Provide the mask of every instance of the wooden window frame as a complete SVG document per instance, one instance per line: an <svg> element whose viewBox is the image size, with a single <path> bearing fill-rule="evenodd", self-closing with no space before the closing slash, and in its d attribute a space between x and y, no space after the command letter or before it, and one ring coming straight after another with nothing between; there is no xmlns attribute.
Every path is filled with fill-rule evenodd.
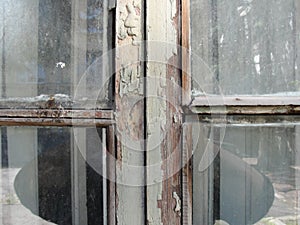
<svg viewBox="0 0 300 225"><path fill-rule="evenodd" d="M115 166L116 166L114 158L116 157L115 144L115 123L113 110L109 109L79 109L65 108L61 107L67 103L56 101L53 97L49 97L49 99L44 101L33 101L28 98L19 98L16 102L16 98L12 99L2 99L0 105L0 126L41 127L81 127L85 128L94 127L100 127L105 129L106 135L106 141L107 151L112 157L107 157L106 168L106 174L108 178L106 184L107 195L106 193L107 204L106 207L107 213L106 217L107 225L116 225L116 216L115 212L116 204L116 186L115 182L116 174ZM15 108L16 106L20 106L20 100L27 106L24 108Z"/></svg>
<svg viewBox="0 0 300 225"><path fill-rule="evenodd" d="M300 122L300 96L280 96L262 95L254 96L240 95L232 96L214 95L192 96L192 89L191 63L190 56L191 48L190 43L191 39L190 32L191 28L190 23L190 0L182 0L182 26L181 30L182 36L182 45L183 49L182 56L182 105L184 110L185 122L183 125L183 149L182 154L183 162L188 162L183 166L182 175L182 201L183 225L193 224L193 166L192 143L192 124L201 122L215 124L226 124L226 126L241 124L256 125L268 124L276 126L282 122L294 124Z"/></svg>
<svg viewBox="0 0 300 225"><path fill-rule="evenodd" d="M181 24L177 31L181 36L181 44L184 50L181 57L182 69L181 79L182 91L181 105L183 109L184 122L180 123L182 131L182 154L180 160L187 163L182 165L181 177L177 174L163 184L164 192L159 192L148 187L139 189L143 195L146 189L145 197L149 193L164 193L158 207L158 201L151 202L146 199L142 199L146 205L146 210L142 209L145 214L145 221L151 217L152 208L159 209L162 214L162 221L171 221L178 225L179 221L184 225L192 225L193 179L192 150L192 128L191 123L198 121L218 123L240 123L247 116L265 116L267 122L271 120L270 114L276 117L275 123L285 120L284 115L300 115L300 97L248 96L238 96L234 97L224 96L204 96L192 97L191 89L192 85L190 62L189 54L190 50L190 0L180 0L181 9ZM56 126L89 127L93 126L106 128L108 151L117 158L118 166L115 160L107 162L107 173L109 177L116 178L116 171L121 174L122 155L126 150L115 136L117 130L122 127L122 113L127 110L122 101L123 97L119 89L123 74L116 74L115 89L116 101L115 105L116 109L85 108L83 103L76 103L77 107L72 107L75 103L71 102L62 102L50 96L45 100L41 101L23 98L17 99L6 99L0 100L0 126ZM118 197L125 199L126 188L108 180L108 193L107 220L109 225L117 224L117 213L120 219L127 218L128 209L121 205L122 201L117 202ZM181 189L181 217L174 217L172 190L167 188L173 185ZM148 122L143 113L151 108L147 104L137 108L140 118L133 118L131 123L143 121L143 125ZM130 37L124 40L116 38L116 47L121 47L131 43ZM117 6L131 4L130 0L119 0ZM116 58L116 67L119 72L122 67L121 60ZM120 22L117 14L115 20L117 31ZM211 115L227 115L219 120ZM111 8L115 7L115 1L109 1ZM142 26L146 26L147 21L141 21ZM258 123L254 120L245 119L253 123ZM140 34L146 36L146 29ZM127 58L135 60L134 55ZM153 34L150 28L150 39ZM133 50L138 52L138 46ZM121 57L123 52L117 52ZM161 149L170 151L167 147ZM136 203L134 207L141 207ZM141 9L147 9L144 5ZM153 112L154 116L159 112ZM147 132L143 131L143 136ZM168 167L163 169L167 171ZM152 4L148 2L148 6ZM181 183L177 180L181 179Z"/></svg>
<svg viewBox="0 0 300 225"><path fill-rule="evenodd" d="M182 56L182 80L183 94L182 103L186 110L185 113L200 114L225 114L229 115L248 114L255 114L259 115L263 114L278 115L289 115L291 114L296 115L300 113L300 96L285 96L257 95L259 96L243 95L228 96L218 95L206 95L193 97L192 92L192 83L190 55L191 50L190 41L190 0L182 0L182 45L183 49ZM221 111L220 108L223 108Z"/></svg>
<svg viewBox="0 0 300 225"><path fill-rule="evenodd" d="M53 97L49 97L48 100L38 101L33 101L29 98L7 99L2 99L0 105L0 125L5 126L100 126L105 127L113 125L114 123L113 111L109 109L79 109L81 107L76 107L77 109L73 109L70 107L63 107L69 103L63 102L55 100ZM26 107L22 107L23 104Z"/></svg>
<svg viewBox="0 0 300 225"><path fill-rule="evenodd" d="M96 102L91 100L74 101L67 99L56 98L56 96L44 95L45 96L29 97L18 97L10 98L5 96L0 99L0 127L60 127L89 128L93 127L105 129L106 137L106 145L107 153L113 157L107 157L106 166L106 175L103 179L107 178L106 185L107 183L106 192L107 190L106 199L107 199L106 206L107 213L106 217L107 225L116 225L116 186L115 182L116 178L116 163L114 159L116 158L115 123L114 111L112 106L104 106L96 104ZM114 11L116 4L115 0L109 0L107 3L108 10Z"/></svg>
<svg viewBox="0 0 300 225"><path fill-rule="evenodd" d="M107 150L109 154L115 157L116 156L115 145L115 123L113 110L109 109L81 109L63 108L62 105L68 104L65 102L56 101L55 98L49 96L49 100L39 101L34 101L29 98L0 99L0 126L4 126L41 127L81 127L85 128L94 127L101 127L106 129L106 139ZM109 156L106 163L107 178L108 176L107 183L107 225L114 225L116 222L115 214L116 200L115 195L116 191L115 178L115 161ZM20 106L20 100L26 107L22 108L15 108Z"/></svg>

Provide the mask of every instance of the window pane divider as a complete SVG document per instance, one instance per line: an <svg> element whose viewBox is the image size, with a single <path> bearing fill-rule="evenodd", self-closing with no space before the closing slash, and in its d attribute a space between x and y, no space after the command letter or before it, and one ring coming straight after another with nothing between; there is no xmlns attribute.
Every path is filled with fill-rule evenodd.
<svg viewBox="0 0 300 225"><path fill-rule="evenodd" d="M114 124L113 114L113 110L103 110L99 109L91 110L83 110L61 109L0 109L0 126L19 126L17 125L28 126L108 126Z"/></svg>
<svg viewBox="0 0 300 225"><path fill-rule="evenodd" d="M241 114L250 115L260 115L264 114L279 115L284 115L291 114L295 115L300 114L300 96L222 96L206 95L208 96L195 97L189 107L187 111L196 114L224 114L237 115Z"/></svg>

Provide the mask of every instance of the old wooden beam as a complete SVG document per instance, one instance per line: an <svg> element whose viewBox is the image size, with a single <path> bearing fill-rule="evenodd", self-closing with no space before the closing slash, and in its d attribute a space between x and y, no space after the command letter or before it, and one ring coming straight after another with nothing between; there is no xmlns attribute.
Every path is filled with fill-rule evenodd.
<svg viewBox="0 0 300 225"><path fill-rule="evenodd" d="M67 95L59 94L54 95L41 95L33 97L18 97L0 98L0 109L57 109L61 108L68 109L111 109L110 103L108 101L88 98L82 98L74 100L73 98Z"/></svg>
<svg viewBox="0 0 300 225"><path fill-rule="evenodd" d="M115 132L115 127L110 125L107 129L107 136L106 134L107 140L107 170L107 221L108 225L115 225L116 223L116 162L115 164L116 160Z"/></svg>
<svg viewBox="0 0 300 225"><path fill-rule="evenodd" d="M243 115L241 114L250 115L299 115L300 113L300 106L287 105L285 106L271 106L265 105L267 106L202 106L192 107L191 109L192 113L201 114L212 114L216 115L220 114L231 115Z"/></svg>
<svg viewBox="0 0 300 225"><path fill-rule="evenodd" d="M182 93L180 68L182 67L180 62L181 58L179 45L181 36L180 9L180 1L174 0L169 1L151 0L146 1L147 8L146 12L147 16L147 65L146 69L147 77L147 103L146 108L147 122L147 155L146 159L147 165L147 224L151 225L162 224L166 225L170 224L177 225L181 225L182 206L181 202L182 198L181 191L181 143L182 137L181 99Z"/></svg>
<svg viewBox="0 0 300 225"><path fill-rule="evenodd" d="M191 225L193 220L193 158L192 156L193 152L192 145L193 147L193 143L192 136L193 138L192 124L190 123L187 123L183 124L183 144L182 155L183 153L182 159L183 165L182 163L183 168L182 173L182 214L183 220L182 218L183 225Z"/></svg>
<svg viewBox="0 0 300 225"><path fill-rule="evenodd" d="M86 119L93 119L91 118L100 119L113 119L113 111L109 110L75 110L55 109L0 109L0 118L54 118L60 118L65 119L69 118Z"/></svg>
<svg viewBox="0 0 300 225"><path fill-rule="evenodd" d="M0 126L41 126L45 127L50 126L57 126L62 127L66 126L79 127L95 127L93 126L102 127L106 127L111 125L115 123L113 120L105 119L76 119L54 118L5 118L1 117L0 120Z"/></svg>
<svg viewBox="0 0 300 225"><path fill-rule="evenodd" d="M182 162L183 169L182 170L182 225L189 225L193 223L193 181L192 158L192 124L184 124L183 127ZM191 57L190 34L190 0L182 0L182 91L183 89L182 98L182 106L188 106L191 102L192 97L191 92L192 88L191 65Z"/></svg>
<svg viewBox="0 0 300 225"><path fill-rule="evenodd" d="M143 60L145 52L143 44L140 40L144 40L144 1L140 0L118 0L116 6L116 50L115 54L116 62L115 97L116 111L115 115L116 119L117 150L116 169L116 212L117 224L129 224L136 225L145 224L145 193L144 188L145 174L144 129L144 73Z"/></svg>
<svg viewBox="0 0 300 225"><path fill-rule="evenodd" d="M228 115L220 115L198 114L196 115L186 115L185 121L189 123L204 124L208 123L217 126L266 126L264 127L271 126L295 126L300 124L300 115L282 115L258 114Z"/></svg>
<svg viewBox="0 0 300 225"><path fill-rule="evenodd" d="M218 96L206 96L195 98L189 107L188 111L192 113L199 114L222 114L233 115L244 114L253 115L266 114L275 115L300 114L300 98L296 96L285 96L287 97L279 96L240 96L232 97L224 96L226 97Z"/></svg>
<svg viewBox="0 0 300 225"><path fill-rule="evenodd" d="M182 0L182 90L183 88L182 103L184 105L189 105L191 101L191 95L192 85L191 72L190 41L190 0Z"/></svg>

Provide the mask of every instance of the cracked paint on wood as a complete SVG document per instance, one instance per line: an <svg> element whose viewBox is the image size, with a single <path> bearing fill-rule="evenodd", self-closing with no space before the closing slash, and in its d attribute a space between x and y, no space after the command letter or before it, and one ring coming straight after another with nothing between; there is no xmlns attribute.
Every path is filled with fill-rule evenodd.
<svg viewBox="0 0 300 225"><path fill-rule="evenodd" d="M166 1L152 0L147 1L147 39L149 42L147 46L147 96L156 96L147 100L147 166L147 224L151 225L166 224L180 225L181 219L181 181L180 177L181 155L181 110L180 106L181 102L180 75L178 68L179 63L178 50L180 22L179 24L179 1L175 0ZM175 197L174 193L178 194Z"/></svg>
<svg viewBox="0 0 300 225"><path fill-rule="evenodd" d="M132 39L132 44L134 45L138 45L138 43L141 39L141 3L137 1L133 1L135 2L129 2L125 5L120 4L119 11L119 18L118 31L118 35L117 35L119 40L124 40L129 37Z"/></svg>
<svg viewBox="0 0 300 225"><path fill-rule="evenodd" d="M133 2L129 0L118 0L116 8L116 28L117 32L116 43L116 76L115 89L116 95L115 99L116 103L116 114L115 112L117 141L116 182L116 224L120 225L125 224L138 225L145 224L145 204L144 181L145 177L144 170L144 105L143 95L144 91L143 84L143 63L141 60L144 54L143 50L143 46L137 43L143 36L141 29L143 25L142 16L143 2L137 0Z"/></svg>

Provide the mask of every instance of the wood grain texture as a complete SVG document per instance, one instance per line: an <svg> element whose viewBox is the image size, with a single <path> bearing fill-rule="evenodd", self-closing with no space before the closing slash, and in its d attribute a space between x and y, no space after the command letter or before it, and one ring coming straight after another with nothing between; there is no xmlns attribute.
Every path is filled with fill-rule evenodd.
<svg viewBox="0 0 300 225"><path fill-rule="evenodd" d="M118 0L116 7L116 38L115 42L116 48L116 63L115 98L116 110L115 114L116 118L116 131L117 139L116 144L117 148L116 169L116 216L118 225L125 225L129 224L136 225L145 224L145 201L144 182L145 178L144 169L144 108L143 95L144 91L143 84L143 61L142 61L144 54L143 45L138 42L143 39L144 9L143 1L139 0L135 1L127 0Z"/></svg>
<svg viewBox="0 0 300 225"><path fill-rule="evenodd" d="M63 127L67 126L70 127L101 127L106 127L111 125L115 123L113 120L105 119L75 119L53 118L2 118L4 117L0 118L0 125L3 126L41 126L46 127L50 126Z"/></svg>
<svg viewBox="0 0 300 225"><path fill-rule="evenodd" d="M30 109L26 110L16 109L0 109L0 119L1 117L12 118L61 118L70 119L75 118L80 119L93 119L91 118L100 119L113 119L113 112L110 110L76 110L52 109L54 110L48 109Z"/></svg>
<svg viewBox="0 0 300 225"><path fill-rule="evenodd" d="M108 133L106 135L107 139L107 155L108 153L107 162L107 178L108 176L107 185L107 204L108 202L107 209L107 221L108 225L115 225L116 223L116 185L115 181L116 177L116 165L115 160L116 154L115 149L116 151L115 140L115 127L113 126L109 126L106 132Z"/></svg>
<svg viewBox="0 0 300 225"><path fill-rule="evenodd" d="M147 96L153 96L147 99L146 111L147 113L147 155L146 159L147 165L147 224L151 225L164 224L164 225L171 224L177 225L181 224L182 209L181 180L181 143L182 139L181 96L182 96L180 66L180 52L178 48L181 33L180 12L180 1L174 0L169 1L149 0L147 3L147 39L149 42L147 45Z"/></svg>
<svg viewBox="0 0 300 225"><path fill-rule="evenodd" d="M184 124L183 125L183 149L182 154L183 154L182 158L183 162L182 181L182 197L183 201L182 206L183 207L182 212L182 218L183 216L182 224L185 225L191 225L193 220L193 156L192 158L193 150L192 148L193 144L192 135L193 133L192 124L186 123Z"/></svg>
<svg viewBox="0 0 300 225"><path fill-rule="evenodd" d="M182 104L185 105L189 105L191 101L192 79L191 68L190 43L190 0L182 0L182 53L182 89L183 87Z"/></svg>

